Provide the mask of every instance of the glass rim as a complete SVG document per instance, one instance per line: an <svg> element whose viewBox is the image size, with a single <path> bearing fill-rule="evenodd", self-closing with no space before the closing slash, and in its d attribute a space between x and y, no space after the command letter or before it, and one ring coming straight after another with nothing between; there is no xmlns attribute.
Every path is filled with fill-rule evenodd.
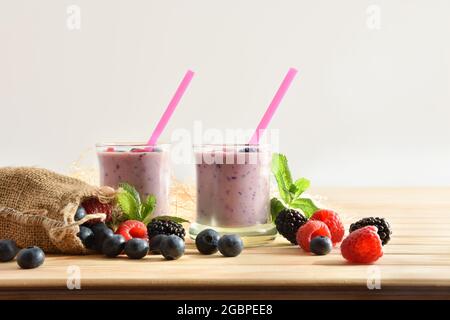
<svg viewBox="0 0 450 320"><path fill-rule="evenodd" d="M109 147L119 146L128 147L146 147L150 146L147 143L143 142L99 142L101 143L96 143L95 146L96 148ZM155 147L160 147L168 146L172 145L169 143L159 143L152 146Z"/></svg>
<svg viewBox="0 0 450 320"><path fill-rule="evenodd" d="M202 144L192 144L193 147L268 147L271 145L269 144L261 144L235 143L206 143Z"/></svg>

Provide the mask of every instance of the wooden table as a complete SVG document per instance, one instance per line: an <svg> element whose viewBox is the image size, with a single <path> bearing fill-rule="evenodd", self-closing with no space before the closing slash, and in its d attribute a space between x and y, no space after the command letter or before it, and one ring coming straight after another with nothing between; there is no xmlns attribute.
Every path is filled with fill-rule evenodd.
<svg viewBox="0 0 450 320"><path fill-rule="evenodd" d="M158 256L148 256L145 260L133 261L126 258L108 259L98 256L75 257L71 256L48 256L43 266L33 270L19 270L15 262L0 264L0 297L4 299L27 298L49 299L96 298L165 299L227 298L234 299L249 298L286 299L295 298L368 299L391 298L450 298L450 188L322 188L311 192L324 197L323 203L341 213L347 228L351 222L366 216L383 216L391 223L393 230L393 239L385 248L385 256L374 265L351 265L345 262L337 248L328 256L313 256L302 252L298 247L290 245L280 238L270 246L246 249L238 258L224 258L219 255L203 256L198 254L192 244L188 245L187 254L177 261L164 261ZM69 290L66 285L70 272L81 272L81 289Z"/></svg>

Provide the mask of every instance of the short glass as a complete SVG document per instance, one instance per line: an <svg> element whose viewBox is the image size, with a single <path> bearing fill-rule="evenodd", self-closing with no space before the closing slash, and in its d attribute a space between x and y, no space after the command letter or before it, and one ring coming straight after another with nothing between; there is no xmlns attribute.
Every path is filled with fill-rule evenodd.
<svg viewBox="0 0 450 320"><path fill-rule="evenodd" d="M194 145L194 151L196 162L197 190L197 214L196 221L192 224L189 232L191 237L195 238L198 233L207 228L212 228L223 234L240 234L246 246L260 245L273 240L276 236L276 230L270 219L270 175L271 151L268 145L233 145L221 144L217 145L209 144L207 145Z"/></svg>
<svg viewBox="0 0 450 320"><path fill-rule="evenodd" d="M98 143L96 147L99 162L100 176L100 184L117 188L120 183L124 182L133 185L139 193L142 199L146 199L150 195L154 195L156 198L155 216L169 214L169 192L171 172L170 157L170 145L163 144L150 147L144 143Z"/></svg>

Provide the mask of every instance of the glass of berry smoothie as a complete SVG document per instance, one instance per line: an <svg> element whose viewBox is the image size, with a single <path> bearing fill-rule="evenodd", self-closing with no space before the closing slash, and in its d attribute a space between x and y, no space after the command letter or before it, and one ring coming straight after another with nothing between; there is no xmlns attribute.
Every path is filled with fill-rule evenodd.
<svg viewBox="0 0 450 320"><path fill-rule="evenodd" d="M203 229L212 228L223 234L231 233L240 235L247 246L263 244L274 239L276 235L276 230L270 220L270 172L271 154L270 147L266 145L195 145L194 149L196 164L197 188L197 215L195 223L191 225L190 234L193 239Z"/></svg>
<svg viewBox="0 0 450 320"><path fill-rule="evenodd" d="M120 183L124 182L133 185L140 194L141 198L145 199L150 195L154 195L157 201L154 216L169 214L170 159L170 145L166 144L162 144L150 147L144 143L105 143L96 145L100 174L100 184L117 188Z"/></svg>

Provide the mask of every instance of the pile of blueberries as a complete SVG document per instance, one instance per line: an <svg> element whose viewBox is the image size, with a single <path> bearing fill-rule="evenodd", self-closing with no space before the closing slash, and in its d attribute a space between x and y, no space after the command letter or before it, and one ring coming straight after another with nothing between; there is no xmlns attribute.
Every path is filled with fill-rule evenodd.
<svg viewBox="0 0 450 320"><path fill-rule="evenodd" d="M106 256L111 258L116 257L123 252L131 259L140 259L146 256L149 252L156 254L162 254L168 260L174 260L179 258L184 254L185 248L184 240L175 235L160 235L153 237L150 246L147 239L138 238L134 238L127 240L121 234L115 234L103 221L92 225L84 225L80 226L80 230L78 236L86 248L102 253ZM85 217L86 213L83 207L79 207L75 215L75 222Z"/></svg>
<svg viewBox="0 0 450 320"><path fill-rule="evenodd" d="M127 241L121 234L115 234L103 221L92 225L82 225L77 235L80 239L85 247L103 254L108 257L116 257L123 252L131 259L141 259L146 256L149 252L153 254L161 254L166 260L175 260L184 255L185 249L185 243L183 239L173 234L169 235L161 234L151 237L150 242L145 239L137 238L133 238ZM220 236L219 233L212 229L206 229L199 233L196 238L195 243L198 250L201 254L210 255L219 251L224 257L234 257L239 255L243 249L243 243L241 239L238 235L231 234ZM36 268L43 264L45 259L45 255L42 249L36 246L25 248L20 250L14 241L10 240L0 240L0 262L6 262L11 261L15 258L19 266L24 269L29 269ZM75 217L76 221L80 220L85 217L86 213L81 206L77 211Z"/></svg>
<svg viewBox="0 0 450 320"><path fill-rule="evenodd" d="M121 234L115 234L103 221L90 226L84 225L80 227L79 237L85 247L103 254L108 257L116 257L123 252L131 259L140 259L146 256L149 252L153 254L161 254L166 260L175 260L184 255L185 249L185 243L183 239L176 235L157 234L149 239L133 238L127 241ZM220 251L223 256L230 257L234 257L240 254L243 249L243 243L241 239L238 235L231 234L220 237L219 233L211 229L206 229L199 233L196 239L196 246L199 252L203 254L212 254ZM83 207L79 207L75 216L76 221L81 220L86 214Z"/></svg>
<svg viewBox="0 0 450 320"><path fill-rule="evenodd" d="M126 241L122 235L115 234L103 223L97 223L90 228L81 226L79 236L85 246L103 254L108 257L115 257L124 252L130 259L140 259L146 256L149 252L153 254L161 254L166 260L175 260L183 256L185 249L185 244L184 240L176 235L170 235L160 234L152 237L148 243L145 239L135 238ZM238 235L231 234L220 237L219 233L211 229L205 229L197 235L195 243L197 248L200 253L208 255L216 253L218 250L224 257L234 257L239 255L243 249L243 243L241 239Z"/></svg>
<svg viewBox="0 0 450 320"><path fill-rule="evenodd" d="M131 259L140 259L146 256L149 252L153 254L161 254L166 260L175 260L184 255L185 249L185 243L183 239L175 235L170 235L160 234L152 237L148 243L145 239L135 238L126 241L122 235L115 234L103 223L97 223L90 228L81 226L79 236L85 246L103 254L108 257L116 257L123 252ZM200 253L208 255L216 253L218 250L224 257L234 257L239 255L243 249L243 243L240 237L236 235L225 235L221 237L215 230L207 229L199 233L195 241L197 249Z"/></svg>
<svg viewBox="0 0 450 320"><path fill-rule="evenodd" d="M116 257L123 252L131 259L140 259L146 256L149 251L154 254L162 254L168 260L174 260L179 258L184 254L185 246L184 240L175 235L157 235L151 239L150 244L146 239L138 238L133 238L127 241L121 234L114 234L112 230L105 224L101 222L90 227L81 226L78 235L86 248L94 250L111 258Z"/></svg>

